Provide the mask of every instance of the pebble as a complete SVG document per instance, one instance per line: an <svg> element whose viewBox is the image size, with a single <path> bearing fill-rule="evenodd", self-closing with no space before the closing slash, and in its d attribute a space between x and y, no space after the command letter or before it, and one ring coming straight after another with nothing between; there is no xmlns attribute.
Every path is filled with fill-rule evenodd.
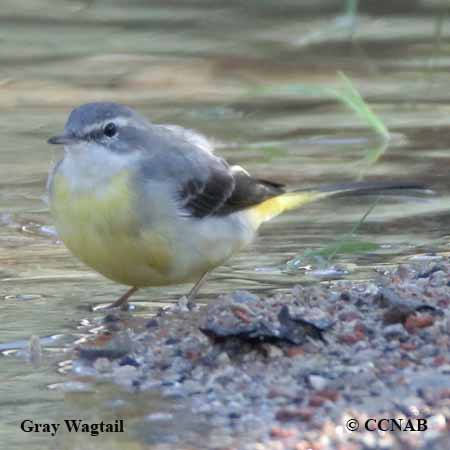
<svg viewBox="0 0 450 450"><path fill-rule="evenodd" d="M305 354L305 351L303 347L299 346L293 346L286 349L286 354L288 357L292 357L301 356Z"/></svg>
<svg viewBox="0 0 450 450"><path fill-rule="evenodd" d="M389 325L385 326L382 331L384 337L388 339L391 339L404 337L408 336L408 334L405 329L403 325L399 323L395 323L397 324Z"/></svg>
<svg viewBox="0 0 450 450"><path fill-rule="evenodd" d="M111 372L112 368L112 364L109 358L101 357L96 359L93 365L94 368L100 373L104 373Z"/></svg>
<svg viewBox="0 0 450 450"><path fill-rule="evenodd" d="M307 378L312 388L316 390L321 390L325 388L325 387L328 383L328 379L322 376L318 375L311 375Z"/></svg>
<svg viewBox="0 0 450 450"><path fill-rule="evenodd" d="M315 412L315 408L304 407L302 408L287 408L279 410L276 414L276 419L283 422L288 421L295 420L310 421L313 416Z"/></svg>
<svg viewBox="0 0 450 450"><path fill-rule="evenodd" d="M281 357L285 354L281 348L274 345L268 344L262 344L261 347L262 349L265 353L267 357L268 358L272 359Z"/></svg>
<svg viewBox="0 0 450 450"><path fill-rule="evenodd" d="M428 315L424 315L420 316L409 316L404 325L406 330L411 333L415 333L418 329L429 327L433 325L434 323L434 319L432 316Z"/></svg>
<svg viewBox="0 0 450 450"><path fill-rule="evenodd" d="M270 431L270 436L274 438L284 439L287 438L295 437L298 433L297 429L291 428L283 428L275 427L277 428L272 428Z"/></svg>
<svg viewBox="0 0 450 450"><path fill-rule="evenodd" d="M129 388L133 386L133 383L137 375L137 368L133 366L128 365L124 366L120 366L116 367L113 373L114 381L118 384Z"/></svg>

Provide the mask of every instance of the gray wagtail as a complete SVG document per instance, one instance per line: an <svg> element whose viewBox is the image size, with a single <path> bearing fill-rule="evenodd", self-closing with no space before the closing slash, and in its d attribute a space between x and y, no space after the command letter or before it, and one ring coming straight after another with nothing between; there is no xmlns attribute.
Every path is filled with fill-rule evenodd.
<svg viewBox="0 0 450 450"><path fill-rule="evenodd" d="M253 240L261 224L283 212L323 198L346 193L356 194L389 189L417 188L416 184L358 183L308 190L286 191L282 184L254 178L239 166L231 166L223 159L213 153L213 148L203 136L177 126L154 124L128 107L113 103L89 103L76 108L69 117L62 135L49 138L48 143L64 145L65 156L56 164L49 177L48 186L51 213L59 236L72 253L89 266L110 279L132 287L111 306L125 306L130 296L140 287L196 282L188 297L192 301L207 273L223 263Z"/></svg>

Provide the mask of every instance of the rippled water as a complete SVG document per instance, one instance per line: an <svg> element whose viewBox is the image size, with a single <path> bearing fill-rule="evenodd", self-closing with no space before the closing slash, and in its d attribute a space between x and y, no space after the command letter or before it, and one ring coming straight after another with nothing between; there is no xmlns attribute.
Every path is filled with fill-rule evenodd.
<svg viewBox="0 0 450 450"><path fill-rule="evenodd" d="M97 386L94 393L66 393L60 383L73 381L72 389L77 390L77 375L69 369L72 345L94 331L102 313L92 312L90 307L115 300L125 289L98 276L77 262L53 236L45 199L45 178L54 155L45 140L62 129L69 110L82 102L108 99L130 104L159 123L176 123L203 132L215 142L221 155L260 176L297 187L372 177L430 182L437 195L417 199L404 197L383 198L355 234L371 251L338 254L332 263L342 267L347 277L362 278L373 275L375 268L425 253L449 251L450 187L449 177L450 105L450 53L446 39L450 30L444 14L445 2L407 2L406 13L398 1L396 15L389 14L388 2L378 2L385 13L366 11L356 17L345 16L340 2L257 1L239 2L199 1L175 2L134 0L129 2L109 1L3 0L0 15L0 256L0 290L2 326L0 332L0 438L5 449L52 448L62 442L42 435L30 436L19 431L19 421L30 417L43 422L65 416L127 417L130 432L122 437L130 448L139 448L140 442L152 446L200 426L194 419L176 420L167 434L142 418L172 408L152 394L135 398L107 385ZM373 199L327 201L281 217L264 227L257 242L213 274L199 297L205 301L237 287L266 292L289 288L298 282L315 278L300 268L317 264L315 257L301 259L287 271L286 262L308 250L326 247L347 235L373 203ZM344 71L388 127L393 137L383 155L372 165L379 143L363 121L325 90L340 87L336 71ZM190 286L146 289L136 295L137 314L151 314L157 307L177 300ZM29 362L29 337L40 336L44 350L41 361ZM93 443L67 440L67 448L86 448ZM175 417L183 417L183 405L175 405ZM102 440L103 448L113 448L111 441Z"/></svg>

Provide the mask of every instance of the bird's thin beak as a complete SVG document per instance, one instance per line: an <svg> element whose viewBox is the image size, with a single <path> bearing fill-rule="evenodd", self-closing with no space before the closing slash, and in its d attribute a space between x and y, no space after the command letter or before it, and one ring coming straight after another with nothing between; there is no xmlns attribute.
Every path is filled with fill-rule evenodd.
<svg viewBox="0 0 450 450"><path fill-rule="evenodd" d="M54 136L48 139L47 143L54 145L72 145L78 143L79 143L79 139L73 136L61 135L57 136Z"/></svg>

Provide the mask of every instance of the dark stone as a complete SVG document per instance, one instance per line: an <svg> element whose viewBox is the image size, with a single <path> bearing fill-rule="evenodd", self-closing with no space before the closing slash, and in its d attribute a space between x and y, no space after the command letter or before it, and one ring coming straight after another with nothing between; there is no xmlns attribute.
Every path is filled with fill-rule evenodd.
<svg viewBox="0 0 450 450"><path fill-rule="evenodd" d="M437 312L435 308L429 304L420 302L414 299L402 299L393 289L385 288L380 291L375 300L381 307L389 308L383 315L383 320L384 324L404 323L410 315L414 314L419 311L420 312L428 311Z"/></svg>
<svg viewBox="0 0 450 450"><path fill-rule="evenodd" d="M128 365L136 367L139 367L140 365L135 359L129 356L125 356L119 361L119 365L122 366Z"/></svg>
<svg viewBox="0 0 450 450"><path fill-rule="evenodd" d="M245 341L251 343L270 342L272 343L285 342L297 345L304 343L307 337L323 340L323 332L329 329L333 324L329 321L314 321L292 316L286 304L281 308L275 319L267 310L264 314L262 308L255 312L251 309L247 311L236 311L236 305L232 303L212 307L210 313L206 315L205 319L199 329L208 336L217 340L222 340L233 338L237 338L241 341Z"/></svg>
<svg viewBox="0 0 450 450"><path fill-rule="evenodd" d="M437 265L435 266L434 266L430 269L429 270L419 274L417 277L418 278L428 278L434 273L438 271L443 270L442 266L438 265Z"/></svg>
<svg viewBox="0 0 450 450"><path fill-rule="evenodd" d="M151 328L158 327L159 324L157 320L155 319L150 319L146 324L146 328Z"/></svg>

